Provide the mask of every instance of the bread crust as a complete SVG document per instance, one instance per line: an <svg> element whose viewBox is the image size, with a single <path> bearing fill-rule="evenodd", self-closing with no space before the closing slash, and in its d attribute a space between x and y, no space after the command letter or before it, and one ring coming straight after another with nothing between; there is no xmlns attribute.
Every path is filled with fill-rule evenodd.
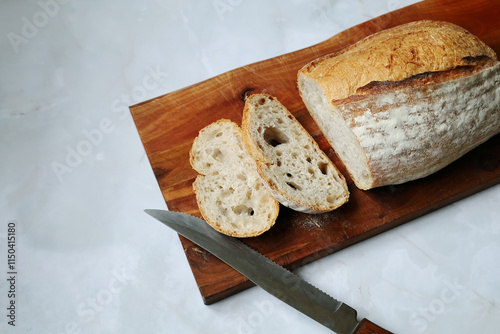
<svg viewBox="0 0 500 334"><path fill-rule="evenodd" d="M365 185L355 180L360 187L366 189L385 185L402 183L427 176L446 166L485 141L500 132L500 61L494 66L483 68L464 75L463 71L443 73L437 76L438 81L432 84L431 76L422 81L415 81L399 89L383 89L383 93L371 94L339 104L337 108L358 140L365 153L371 181Z"/></svg>
<svg viewBox="0 0 500 334"><path fill-rule="evenodd" d="M299 92L309 111L348 170L357 187L367 190L379 186L402 183L426 176L442 168L493 136L500 132L500 101L499 64L495 52L475 36L458 26L444 22L423 20L406 24L376 33L337 53L324 56L305 65L298 73ZM343 134L339 140L337 133Z"/></svg>
<svg viewBox="0 0 500 334"><path fill-rule="evenodd" d="M467 64L466 58L471 57L486 56L494 60L498 59L494 51L483 42L463 28L447 22L426 20L422 20L398 26L373 34L342 50L317 59L307 64L299 71L299 75L304 75L317 81L325 92L326 97L330 101L346 98L355 94L357 89L366 85L373 81L399 81L421 73L443 71Z"/></svg>
<svg viewBox="0 0 500 334"><path fill-rule="evenodd" d="M497 62L486 56L480 56L478 57L471 57L463 61L468 65L463 65L443 71L433 72L428 72L412 75L411 77L398 81L373 81L366 85L357 89L355 94L344 99L334 100L333 99L332 104L337 106L365 99L369 96L374 96L380 94L389 93L396 90L406 89L410 89L454 80L474 74L488 67L494 66Z"/></svg>

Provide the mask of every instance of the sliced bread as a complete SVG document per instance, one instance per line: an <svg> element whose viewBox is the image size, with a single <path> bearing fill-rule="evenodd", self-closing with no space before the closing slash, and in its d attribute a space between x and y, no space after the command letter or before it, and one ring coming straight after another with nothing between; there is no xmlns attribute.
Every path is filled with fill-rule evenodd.
<svg viewBox="0 0 500 334"><path fill-rule="evenodd" d="M321 149L316 142L295 118L276 98L266 94L256 94L250 96L246 99L242 123L243 142L249 154L256 162L258 171L273 195L280 203L297 211L309 213L320 213L334 210L349 200L349 192L344 177Z"/></svg>
<svg viewBox="0 0 500 334"><path fill-rule="evenodd" d="M190 151L190 163L199 174L193 184L193 187L201 214L210 226L224 234L236 237L253 237L261 234L273 226L279 211L279 205L264 185L258 174L254 160L250 157L243 146L240 126L229 120L221 119L202 129L195 140Z"/></svg>

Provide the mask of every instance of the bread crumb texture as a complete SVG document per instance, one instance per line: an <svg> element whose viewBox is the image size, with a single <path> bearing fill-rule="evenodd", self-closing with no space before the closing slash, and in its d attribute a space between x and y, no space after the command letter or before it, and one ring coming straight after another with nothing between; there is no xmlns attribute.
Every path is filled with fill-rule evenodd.
<svg viewBox="0 0 500 334"><path fill-rule="evenodd" d="M212 227L224 234L237 237L251 237L259 235L273 226L279 212L279 204L271 195L262 182L256 170L255 162L248 154L244 148L241 137L241 130L238 125L228 120L223 119L209 125L200 131L192 146L190 153L190 161L193 168L200 174L193 183L193 187L201 214Z"/></svg>
<svg viewBox="0 0 500 334"><path fill-rule="evenodd" d="M271 191L274 197L282 204L295 210L310 213L318 213L330 211L336 209L348 200L349 194L345 180L336 167L319 147L317 143L288 110L274 97L264 94L256 94L247 98L242 122L243 140L248 152L256 160L259 173Z"/></svg>

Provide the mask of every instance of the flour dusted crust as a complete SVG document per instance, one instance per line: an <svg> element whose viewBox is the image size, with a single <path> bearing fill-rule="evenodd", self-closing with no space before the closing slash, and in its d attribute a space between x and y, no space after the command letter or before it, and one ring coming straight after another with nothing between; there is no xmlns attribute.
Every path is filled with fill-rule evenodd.
<svg viewBox="0 0 500 334"><path fill-rule="evenodd" d="M263 233L273 226L278 215L279 205L264 185L257 172L255 162L248 154L244 148L241 137L241 130L237 124L229 120L221 119L202 129L194 141L190 153L190 162L193 168L199 173L193 185L199 209L202 215L208 224L221 233L236 237L253 237Z"/></svg>
<svg viewBox="0 0 500 334"><path fill-rule="evenodd" d="M247 150L257 164L257 170L272 194L280 203L294 210L309 213L322 213L336 209L349 200L349 192L344 177L310 135L287 109L274 97L267 94L257 94L247 97L243 114L242 126L243 142Z"/></svg>
<svg viewBox="0 0 500 334"><path fill-rule="evenodd" d="M300 70L298 76L299 91L308 109L330 143L345 165L356 185L362 189L406 182L426 176L442 168L491 137L500 132L500 68L494 51L464 29L450 23L431 21L419 21L400 26L372 35L336 54L329 55L312 62Z"/></svg>
<svg viewBox="0 0 500 334"><path fill-rule="evenodd" d="M368 188L390 184L397 184L427 176L446 166L486 140L500 132L500 62L495 65L464 77L455 78L441 83L416 85L380 94L370 95L358 101L343 103L337 107L364 150L369 174L368 178L357 180L364 181L359 187Z"/></svg>

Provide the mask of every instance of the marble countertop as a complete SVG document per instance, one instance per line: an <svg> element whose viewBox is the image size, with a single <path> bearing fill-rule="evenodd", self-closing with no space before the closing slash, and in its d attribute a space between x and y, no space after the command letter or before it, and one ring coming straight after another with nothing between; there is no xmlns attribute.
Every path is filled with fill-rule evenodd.
<svg viewBox="0 0 500 334"><path fill-rule="evenodd" d="M408 0L382 1L321 0L265 1L218 0L208 1L155 0L135 1L88 1L64 0L16 1L0 1L0 189L0 306L0 333L305 333L331 333L325 328L255 287L207 307L203 304L177 235L143 213L144 208L167 208L127 106L188 86L235 68L316 44L345 29L392 10L416 2ZM500 186L494 187L306 266L295 272L321 289L356 308L361 315L397 333L498 333L500 314Z"/></svg>

